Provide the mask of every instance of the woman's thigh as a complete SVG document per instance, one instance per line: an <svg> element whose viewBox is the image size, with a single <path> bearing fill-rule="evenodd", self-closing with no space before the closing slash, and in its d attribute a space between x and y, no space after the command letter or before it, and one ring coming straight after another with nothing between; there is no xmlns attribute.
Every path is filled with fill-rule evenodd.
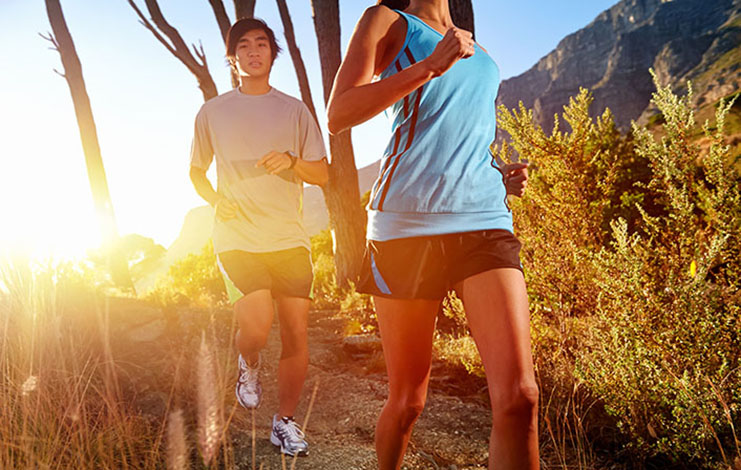
<svg viewBox="0 0 741 470"><path fill-rule="evenodd" d="M492 399L501 393L506 394L525 388L535 387L535 382L530 335L530 321L527 294L522 271L512 268L503 268L490 270L471 276L458 284L457 289L462 295L470 330L479 350L486 373Z"/></svg>
<svg viewBox="0 0 741 470"><path fill-rule="evenodd" d="M389 380L390 393L393 397L398 394L407 395L411 393L424 393L429 379L433 336L439 301L425 300L405 300L374 297Z"/></svg>

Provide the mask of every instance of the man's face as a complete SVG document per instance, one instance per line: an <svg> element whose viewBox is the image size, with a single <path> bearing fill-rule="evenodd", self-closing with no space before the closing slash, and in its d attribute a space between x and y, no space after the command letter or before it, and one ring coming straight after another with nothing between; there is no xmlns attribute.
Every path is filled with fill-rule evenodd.
<svg viewBox="0 0 741 470"><path fill-rule="evenodd" d="M243 76L254 77L261 77L269 74L272 64L270 43L266 32L261 29L255 29L245 33L238 41L235 52L236 64L239 74Z"/></svg>

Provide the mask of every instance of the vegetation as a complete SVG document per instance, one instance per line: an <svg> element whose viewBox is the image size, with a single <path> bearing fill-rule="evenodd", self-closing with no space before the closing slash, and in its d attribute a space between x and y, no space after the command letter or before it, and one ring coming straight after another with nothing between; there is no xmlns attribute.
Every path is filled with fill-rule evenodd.
<svg viewBox="0 0 741 470"><path fill-rule="evenodd" d="M530 296L532 337L541 396L544 450L556 452L560 464L592 468L599 459L631 460L640 469L650 461L661 467L690 463L693 468L728 468L741 462L741 444L738 439L741 396L741 178L738 168L738 154L727 141L726 119L733 114L735 96L719 102L712 122L707 120L698 132L689 94L681 98L660 87L652 99L662 114L650 130L636 126L625 137L616 131L609 109L596 119L589 116L590 94L585 90L571 100L550 136L534 124L531 111L500 109L500 127L511 135L511 142L498 149L499 157L508 161L515 150L531 160L530 186L524 198L511 201L517 233L523 242L522 257ZM471 373L482 376L484 371L466 327L463 305L452 292L443 302L443 315L453 323L434 341L438 358L463 365ZM619 451L610 457L597 454L610 448Z"/></svg>
<svg viewBox="0 0 741 470"><path fill-rule="evenodd" d="M224 382L223 363L232 354L229 342L215 339L229 337L229 322L215 322L215 316L199 311L194 316L182 311L178 322L162 327L160 310L132 298L113 298L105 294L113 283L90 263L36 263L25 259L3 260L0 267L0 387L0 469L125 469L200 468L234 468L232 445L225 419L225 397L230 389ZM139 335L150 336L153 330L160 339L144 348L131 347L144 341Z"/></svg>
<svg viewBox="0 0 741 470"><path fill-rule="evenodd" d="M590 439L590 426L605 426L600 408L609 413L608 425L618 431L614 438L638 462L658 455L673 462L690 461L709 467L718 461L730 466L740 451L734 423L738 423L741 394L741 322L739 257L741 226L740 178L725 140L724 122L734 102L720 102L714 125L704 124L704 135L710 144L705 152L691 137L696 125L690 105L691 93L681 99L660 86L652 101L664 115L660 141L648 130L635 126L628 137L616 133L609 111L594 120L589 116L590 94L584 90L569 102L562 117L571 130L565 133L558 124L550 136L533 124L531 111L500 109L500 126L512 136L512 148L529 157L534 167L527 196L513 204L517 231L524 244L522 255L531 298L534 346L543 402L543 413L554 448L566 433L577 449ZM561 432L551 432L550 423L564 423ZM498 154L506 159L512 150L505 144ZM583 403L582 408L564 407L563 403Z"/></svg>
<svg viewBox="0 0 741 470"><path fill-rule="evenodd" d="M182 306L188 305L204 307L223 304L227 301L227 293L223 278L217 264L212 242L208 242L199 254L191 254L171 265L166 276L158 280L154 289L146 293L146 298L154 303L163 307Z"/></svg>
<svg viewBox="0 0 741 470"><path fill-rule="evenodd" d="M660 87L653 99L663 116L650 131L635 125L630 135L618 133L607 110L597 118L589 117L590 95L585 90L571 100L550 136L533 124L531 110L500 110L500 124L513 138L496 152L506 161L515 151L531 160L530 186L524 198L512 202L531 302L533 344L540 390L543 455L555 456L554 466L592 468L608 459L619 465L666 467L683 463L693 468L730 468L741 459L738 428L741 398L741 199L738 154L728 142L726 124L737 103L722 101L699 138L689 95L680 98ZM9 259L0 264L0 397L0 468L138 468L233 467L234 458L226 393L230 395L232 322L226 302L226 291L210 245L174 264L145 299L110 298L111 281L94 262L45 264ZM346 334L374 332L376 325L370 297L339 286L334 276L333 243L328 229L312 238L315 308L340 310L347 316ZM462 302L450 293L443 303L434 347L438 358L482 377L482 365L466 326ZM134 274L144 261L162 257L162 249L145 240L131 239L127 251ZM130 347L137 336L150 334L157 331L156 353Z"/></svg>

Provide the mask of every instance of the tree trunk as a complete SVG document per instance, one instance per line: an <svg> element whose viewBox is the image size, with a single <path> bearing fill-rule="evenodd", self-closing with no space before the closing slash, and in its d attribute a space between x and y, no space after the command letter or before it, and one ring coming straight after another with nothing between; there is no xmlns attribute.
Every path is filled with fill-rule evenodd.
<svg viewBox="0 0 741 470"><path fill-rule="evenodd" d="M250 18L254 17L254 12L256 0L234 0L235 12L236 17L235 21L244 18Z"/></svg>
<svg viewBox="0 0 741 470"><path fill-rule="evenodd" d="M359 272L364 247L366 215L360 204L360 199L357 170L355 164L350 130L335 136L330 136L330 150L332 158L329 174L329 181L323 188L325 199L330 216L330 224L333 232L335 244L335 262L338 283L342 286L347 286L348 281L356 279ZM338 0L312 0L314 24L318 42L325 104L328 100L336 73L341 61L339 9Z"/></svg>
<svg viewBox="0 0 741 470"><path fill-rule="evenodd" d="M302 99L308 108L318 125L318 120L312 97L307 74L301 53L296 43L294 29L288 8L285 0L276 0L284 29L284 33L291 58L297 75Z"/></svg>
<svg viewBox="0 0 741 470"><path fill-rule="evenodd" d="M474 33L474 16L472 2L471 0L449 0L449 5L453 23L458 27Z"/></svg>
<svg viewBox="0 0 741 470"><path fill-rule="evenodd" d="M79 130L95 209L102 237L104 254L108 260L114 282L119 286L134 290L126 260L116 252L118 232L103 163L94 119L82 72L81 64L67 26L59 0L45 0L47 11L53 34L47 38L53 43L60 55L64 71L63 75L69 86Z"/></svg>

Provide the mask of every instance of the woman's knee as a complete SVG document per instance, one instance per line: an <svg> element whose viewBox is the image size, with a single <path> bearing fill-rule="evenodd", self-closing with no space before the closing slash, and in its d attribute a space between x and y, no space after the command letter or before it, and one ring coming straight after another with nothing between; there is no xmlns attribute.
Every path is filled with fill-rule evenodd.
<svg viewBox="0 0 741 470"><path fill-rule="evenodd" d="M495 422L499 420L523 419L529 421L537 412L539 400L539 390L537 384L533 383L524 383L515 387L508 393L499 393L492 397L492 411Z"/></svg>
<svg viewBox="0 0 741 470"><path fill-rule="evenodd" d="M426 396L417 396L393 397L389 397L388 407L390 406L397 418L397 422L402 430L406 430L412 427L415 422L424 410Z"/></svg>

